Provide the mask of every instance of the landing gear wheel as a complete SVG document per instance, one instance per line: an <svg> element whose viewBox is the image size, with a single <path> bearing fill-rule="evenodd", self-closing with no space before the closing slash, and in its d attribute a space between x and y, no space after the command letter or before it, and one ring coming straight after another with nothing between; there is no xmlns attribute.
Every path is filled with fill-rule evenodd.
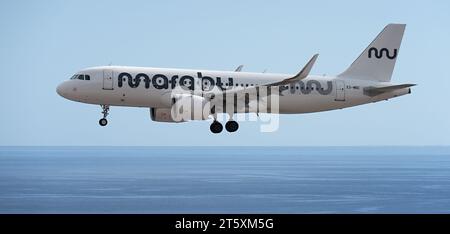
<svg viewBox="0 0 450 234"><path fill-rule="evenodd" d="M221 132L222 132L223 128L222 124L220 122L216 121L215 121L211 124L210 128L211 132L215 134L217 134Z"/></svg>
<svg viewBox="0 0 450 234"><path fill-rule="evenodd" d="M100 105L102 109L103 118L99 120L99 124L102 126L106 126L108 122L106 118L108 116L109 112L109 105Z"/></svg>
<svg viewBox="0 0 450 234"><path fill-rule="evenodd" d="M239 126L239 124L235 121L228 121L225 126L226 130L229 132L234 132L238 130Z"/></svg>
<svg viewBox="0 0 450 234"><path fill-rule="evenodd" d="M103 118L99 120L99 124L102 126L106 126L108 122L107 119Z"/></svg>

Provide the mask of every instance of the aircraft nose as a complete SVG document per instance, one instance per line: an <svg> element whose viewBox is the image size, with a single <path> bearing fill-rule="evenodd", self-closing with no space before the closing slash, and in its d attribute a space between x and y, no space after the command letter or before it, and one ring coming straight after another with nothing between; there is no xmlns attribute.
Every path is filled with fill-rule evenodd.
<svg viewBox="0 0 450 234"><path fill-rule="evenodd" d="M66 98L67 92L67 85L64 81L63 83L59 84L56 89L56 92L62 97Z"/></svg>

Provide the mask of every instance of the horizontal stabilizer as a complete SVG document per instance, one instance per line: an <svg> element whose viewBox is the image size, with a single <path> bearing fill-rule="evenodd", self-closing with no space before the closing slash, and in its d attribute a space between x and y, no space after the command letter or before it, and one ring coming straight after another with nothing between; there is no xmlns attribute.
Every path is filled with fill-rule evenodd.
<svg viewBox="0 0 450 234"><path fill-rule="evenodd" d="M364 94L372 97L375 96L379 95L383 93L394 91L400 89L411 87L417 85L415 84L400 84L402 85L397 85L381 87L370 87L364 88Z"/></svg>

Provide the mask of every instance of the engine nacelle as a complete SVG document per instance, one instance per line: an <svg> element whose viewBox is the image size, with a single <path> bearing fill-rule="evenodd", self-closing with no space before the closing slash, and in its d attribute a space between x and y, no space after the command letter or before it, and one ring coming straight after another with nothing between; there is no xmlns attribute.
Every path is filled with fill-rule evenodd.
<svg viewBox="0 0 450 234"><path fill-rule="evenodd" d="M162 122L171 122L175 123L182 122L186 122L184 121L177 121L173 118L172 117L171 110L172 112L171 108L150 108L150 116L153 121Z"/></svg>
<svg viewBox="0 0 450 234"><path fill-rule="evenodd" d="M150 108L150 113L152 121L165 122L184 122L192 120L207 120L211 112L210 107L210 103L206 99L202 97L197 95L185 94L177 94L172 97L172 108Z"/></svg>
<svg viewBox="0 0 450 234"><path fill-rule="evenodd" d="M189 94L178 94L174 95L172 101L173 101L172 110L172 117L177 120L189 121L190 120L206 120L211 113L210 102L201 96Z"/></svg>

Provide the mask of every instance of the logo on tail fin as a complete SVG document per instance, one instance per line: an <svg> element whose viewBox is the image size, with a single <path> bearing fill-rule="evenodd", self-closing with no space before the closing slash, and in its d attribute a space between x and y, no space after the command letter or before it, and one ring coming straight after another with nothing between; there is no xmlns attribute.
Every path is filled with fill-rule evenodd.
<svg viewBox="0 0 450 234"><path fill-rule="evenodd" d="M381 59L383 56L383 52L385 52L386 57L391 60L396 58L397 56L397 49L394 49L393 55L391 57L389 50L387 48L383 48L380 50L374 47L371 47L368 51L368 58L372 58L372 53L375 53L375 57L378 59Z"/></svg>

